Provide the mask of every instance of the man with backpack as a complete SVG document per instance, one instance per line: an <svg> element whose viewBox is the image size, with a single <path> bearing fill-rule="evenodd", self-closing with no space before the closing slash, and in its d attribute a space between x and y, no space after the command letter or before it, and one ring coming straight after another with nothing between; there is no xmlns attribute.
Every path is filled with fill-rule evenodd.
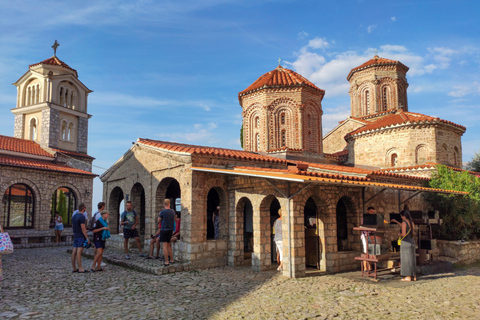
<svg viewBox="0 0 480 320"><path fill-rule="evenodd" d="M135 210L133 210L131 201L126 201L126 209L121 215L121 220L120 224L123 225L124 241L124 247L126 255L125 258L130 260L130 256L128 252L128 245L129 239L134 238L136 241L139 252L139 257L145 257L148 255L143 254L140 241L138 232L136 228L139 222L139 218Z"/></svg>

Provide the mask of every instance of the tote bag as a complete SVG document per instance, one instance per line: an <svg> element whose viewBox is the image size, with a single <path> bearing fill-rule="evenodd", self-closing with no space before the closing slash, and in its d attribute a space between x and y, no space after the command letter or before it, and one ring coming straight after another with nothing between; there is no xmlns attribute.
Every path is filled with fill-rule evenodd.
<svg viewBox="0 0 480 320"><path fill-rule="evenodd" d="M0 255L12 253L14 248L13 249L13 244L8 233L4 232L3 233L3 229L0 225Z"/></svg>

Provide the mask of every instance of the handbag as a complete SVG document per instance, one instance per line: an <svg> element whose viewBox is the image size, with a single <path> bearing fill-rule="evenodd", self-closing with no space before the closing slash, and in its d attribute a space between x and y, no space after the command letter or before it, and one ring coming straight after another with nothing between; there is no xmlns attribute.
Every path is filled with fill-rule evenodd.
<svg viewBox="0 0 480 320"><path fill-rule="evenodd" d="M408 234L411 230L411 228L410 228L406 235L403 237L399 237L397 241L398 246L401 246L401 242Z"/></svg>
<svg viewBox="0 0 480 320"><path fill-rule="evenodd" d="M0 255L7 254L9 254L13 252L14 248L13 249L13 244L8 233L4 232L3 233L3 229L0 225Z"/></svg>

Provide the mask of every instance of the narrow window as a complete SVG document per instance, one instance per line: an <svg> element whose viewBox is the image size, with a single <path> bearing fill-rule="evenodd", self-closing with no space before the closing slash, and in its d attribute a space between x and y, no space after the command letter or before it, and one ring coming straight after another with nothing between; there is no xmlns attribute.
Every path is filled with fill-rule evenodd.
<svg viewBox="0 0 480 320"><path fill-rule="evenodd" d="M281 132L281 144L282 148L284 146L286 146L286 132L287 131L283 130Z"/></svg>
<svg viewBox="0 0 480 320"><path fill-rule="evenodd" d="M27 89L27 97L26 104L27 106L31 104L30 102L31 100L31 88L30 85Z"/></svg>
<svg viewBox="0 0 480 320"><path fill-rule="evenodd" d="M385 87L383 89L383 109L381 110L386 111L388 107L387 101L388 97L388 89L389 88Z"/></svg>
<svg viewBox="0 0 480 320"><path fill-rule="evenodd" d="M255 128L257 128L258 130L259 126L259 117L257 117L259 116L255 117Z"/></svg>
<svg viewBox="0 0 480 320"><path fill-rule="evenodd" d="M39 103L40 99L39 94L40 96L40 85L37 84L36 89L36 102L34 103Z"/></svg>
<svg viewBox="0 0 480 320"><path fill-rule="evenodd" d="M66 122L64 121L62 121L61 134L61 138L62 140L66 140L67 138L67 131Z"/></svg>
<svg viewBox="0 0 480 320"><path fill-rule="evenodd" d="M281 113L281 124L284 125L285 123L285 113Z"/></svg>
<svg viewBox="0 0 480 320"><path fill-rule="evenodd" d="M391 167L396 167L398 163L398 157L396 153L395 153L391 155Z"/></svg>
<svg viewBox="0 0 480 320"><path fill-rule="evenodd" d="M35 118L32 118L30 121L30 140L31 140L35 141L37 138L37 123Z"/></svg>
<svg viewBox="0 0 480 320"><path fill-rule="evenodd" d="M64 102L64 91L63 87L60 87L59 98L59 105L63 106Z"/></svg>
<svg viewBox="0 0 480 320"><path fill-rule="evenodd" d="M369 91L366 91L365 94L365 115L368 115L369 114L370 98Z"/></svg>

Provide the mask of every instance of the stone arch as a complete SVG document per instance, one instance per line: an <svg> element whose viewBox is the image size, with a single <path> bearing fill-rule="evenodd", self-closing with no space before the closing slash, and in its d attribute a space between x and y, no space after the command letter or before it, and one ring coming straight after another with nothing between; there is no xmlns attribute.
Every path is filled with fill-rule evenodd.
<svg viewBox="0 0 480 320"><path fill-rule="evenodd" d="M51 194L50 213L50 217L52 221L55 215L55 211L58 210L61 217L62 217L64 226L71 226L71 218L74 211L78 209L79 200L78 191L76 191L66 184L60 184Z"/></svg>
<svg viewBox="0 0 480 320"><path fill-rule="evenodd" d="M275 149L283 147L282 142L282 137L284 137L286 147L292 148L296 147L296 141L299 138L295 135L298 131L298 123L296 119L296 110L298 107L296 103L292 99L286 98L279 98L271 103L268 108L269 112L268 116L269 122L269 130L270 148ZM281 135L283 131L284 136Z"/></svg>
<svg viewBox="0 0 480 320"><path fill-rule="evenodd" d="M32 77L24 86L23 90L23 94L22 105L25 106L33 105L39 103L43 97L42 92L41 80L40 79L36 77Z"/></svg>
<svg viewBox="0 0 480 320"><path fill-rule="evenodd" d="M226 193L223 188L216 186L204 189L208 190L207 197L206 223L205 223L207 231L206 235L208 239L224 239L228 237L228 203ZM218 237L216 237L215 227L214 222L212 219L212 215L213 211L218 206L220 207L219 214L219 222ZM209 231L211 232L213 236L209 236ZM208 229L212 228L211 231Z"/></svg>
<svg viewBox="0 0 480 320"><path fill-rule="evenodd" d="M418 144L415 150L415 164L422 164L426 163L430 161L430 154L429 150L427 146L423 144Z"/></svg>
<svg viewBox="0 0 480 320"><path fill-rule="evenodd" d="M372 101L374 101L374 87L372 83L368 81L365 81L358 87L357 92L357 99L360 113L359 116L366 116L366 115L374 113L373 110Z"/></svg>
<svg viewBox="0 0 480 320"><path fill-rule="evenodd" d="M396 103L395 92L395 84L394 80L390 77L385 77L380 80L378 88L378 100L380 103L376 111L377 112L382 112L394 108Z"/></svg>
<svg viewBox="0 0 480 320"><path fill-rule="evenodd" d="M71 109L76 110L83 111L78 109L79 103L78 99L79 95L79 88L73 83L69 81L65 80L58 83L56 91L57 91L58 103L61 106Z"/></svg>
<svg viewBox="0 0 480 320"><path fill-rule="evenodd" d="M137 182L132 187L130 194L130 201L132 202L133 208L137 214L139 221L139 227L137 227L140 237L144 236L146 227L145 223L146 219L146 202L145 189L141 183Z"/></svg>
<svg viewBox="0 0 480 320"><path fill-rule="evenodd" d="M38 139L38 134L39 122L36 116L34 116L30 118L29 125L29 140L37 141Z"/></svg>
<svg viewBox="0 0 480 320"><path fill-rule="evenodd" d="M109 219L109 224L111 224L110 231L113 233L119 233L119 227L120 213L121 215L120 209L120 205L124 198L124 193L122 189L118 186L117 186L112 189L108 198L108 210L110 214L111 219Z"/></svg>
<svg viewBox="0 0 480 320"><path fill-rule="evenodd" d="M357 242L353 232L353 228L357 223L358 218L357 209L354 200L350 197L346 195L342 195L338 200L336 204L336 220L337 251L350 251L355 249L355 242Z"/></svg>
<svg viewBox="0 0 480 320"><path fill-rule="evenodd" d="M254 246L253 229L253 203L248 197L244 196L239 199L235 207L235 215L236 225L235 229L236 235L236 241L230 244L229 255L237 255L234 261L229 261L230 264L251 259L251 254L252 256Z"/></svg>
<svg viewBox="0 0 480 320"><path fill-rule="evenodd" d="M281 207L279 199L273 194L267 195L261 200L259 210L254 212L253 218L254 230L254 256L252 259L252 265L253 269L258 271L271 268L272 260L272 251L274 247L272 243L272 236L271 232L273 223L272 219L276 220L278 216L277 212ZM284 206L282 211L286 214L287 210Z"/></svg>
<svg viewBox="0 0 480 320"><path fill-rule="evenodd" d="M305 224L305 208L310 198L315 204L317 210L316 221L316 233L318 236L318 247L318 256L319 260L318 267L321 271L327 271L327 249L329 244L336 244L326 236L331 228L331 223L328 223L329 219L329 205L331 200L318 188L312 188L305 192L295 201L297 205L294 211L298 211L302 213L304 220L304 227L307 231L304 235L305 239L305 252L306 264L308 257L307 258L308 252L307 226Z"/></svg>

